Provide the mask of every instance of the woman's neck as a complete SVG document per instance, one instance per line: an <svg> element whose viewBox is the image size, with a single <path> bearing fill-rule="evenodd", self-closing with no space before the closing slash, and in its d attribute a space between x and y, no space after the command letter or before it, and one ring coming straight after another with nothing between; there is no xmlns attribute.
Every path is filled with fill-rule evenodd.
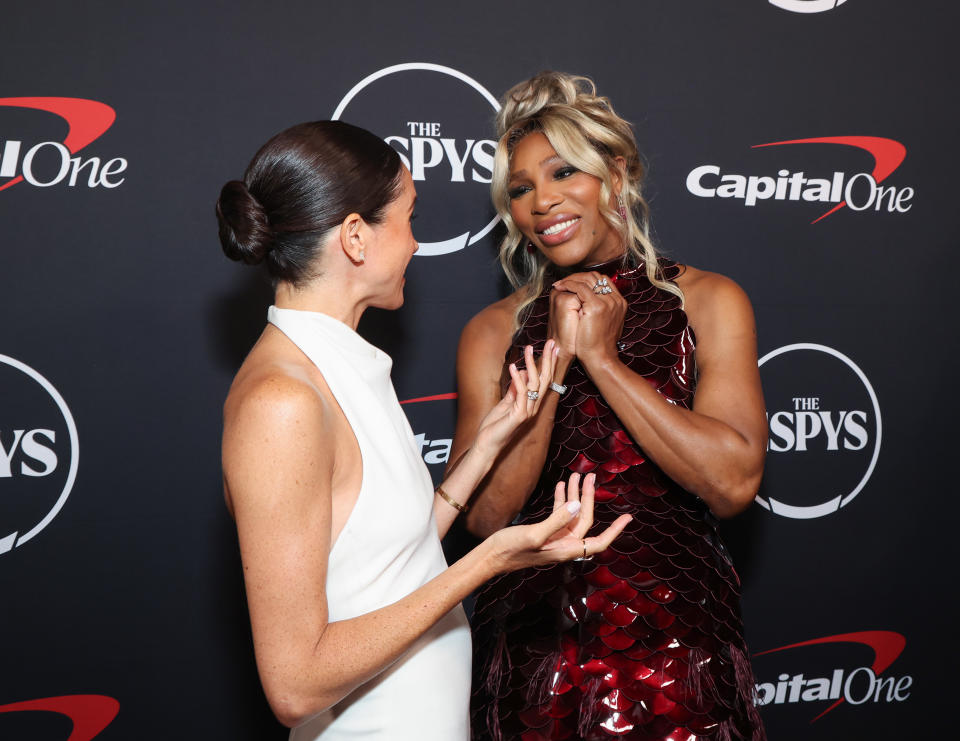
<svg viewBox="0 0 960 741"><path fill-rule="evenodd" d="M274 304L279 308L323 313L336 319L356 330L366 305L356 300L345 286L334 286L327 280L320 278L311 282L302 288L298 288L287 282L278 283L275 293Z"/></svg>

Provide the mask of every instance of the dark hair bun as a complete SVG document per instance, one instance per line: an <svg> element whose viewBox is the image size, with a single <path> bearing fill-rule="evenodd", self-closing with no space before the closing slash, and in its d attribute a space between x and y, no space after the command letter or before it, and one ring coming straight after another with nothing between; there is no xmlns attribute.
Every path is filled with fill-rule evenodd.
<svg viewBox="0 0 960 741"><path fill-rule="evenodd" d="M242 180L229 181L223 188L216 207L221 244L227 257L250 264L264 263L273 280L289 282L298 287L322 274L321 259L326 236L352 213L358 213L368 225L380 224L385 216L387 206L400 194L403 184L403 165L399 155L393 148L371 132L340 121L321 121L295 125L277 134L261 147L247 168Z"/></svg>
<svg viewBox="0 0 960 741"><path fill-rule="evenodd" d="M219 236L224 253L231 259L249 264L260 264L272 248L273 238L267 215L262 205L254 196L243 181L233 180L225 184L216 205L216 212L219 224Z"/></svg>

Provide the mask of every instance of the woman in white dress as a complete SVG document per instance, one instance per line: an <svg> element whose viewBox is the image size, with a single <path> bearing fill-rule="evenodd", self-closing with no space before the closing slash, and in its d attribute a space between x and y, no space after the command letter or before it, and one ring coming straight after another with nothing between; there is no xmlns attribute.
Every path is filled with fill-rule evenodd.
<svg viewBox="0 0 960 741"><path fill-rule="evenodd" d="M242 180L226 183L217 204L221 243L228 257L253 264L265 262L275 283L275 305L269 309L267 326L237 374L224 407L223 465L226 502L237 524L258 672L271 708L295 739L466 740L469 730L470 637L460 601L492 576L521 568L586 557L605 549L630 519L626 515L597 537L584 537L593 520L593 477L557 483L554 512L542 523L499 530L457 562L447 567L439 541L514 432L534 415L551 382L556 351L549 342L537 363L528 347L525 372L510 367L511 383L502 401L480 423L473 443L435 490L390 382L391 359L354 331L366 307L398 308L403 302L404 269L418 247L410 227L416 196L412 178L394 150L371 133L341 122L318 122L294 126L271 139L255 156Z"/></svg>

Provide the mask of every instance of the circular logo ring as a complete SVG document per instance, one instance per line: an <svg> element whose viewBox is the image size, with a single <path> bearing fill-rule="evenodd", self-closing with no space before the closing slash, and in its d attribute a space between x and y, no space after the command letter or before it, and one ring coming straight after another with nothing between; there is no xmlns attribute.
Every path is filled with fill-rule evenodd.
<svg viewBox="0 0 960 741"><path fill-rule="evenodd" d="M5 535L0 535L0 554L19 546L30 540L45 528L58 514L68 497L75 481L78 467L79 453L78 433L73 417L64 399L56 389L44 376L25 364L11 357L0 354L0 363L4 363L24 373L38 383L53 399L64 418L69 434L71 446L71 459L67 477L61 494L51 509L42 520L26 533L20 536L15 532Z"/></svg>
<svg viewBox="0 0 960 741"><path fill-rule="evenodd" d="M762 367L767 361L793 350L809 350L822 352L841 360L856 374L866 389L872 403L876 421L876 439L872 456L866 471L854 489L845 496L839 495L821 504L806 506L795 506L781 502L770 497L769 502L760 496L756 496L757 503L776 514L796 519L812 519L834 513L847 504L863 489L872 474L879 456L882 429L880 408L875 391L864 373L852 360L838 351L827 346L813 343L796 343L781 347L766 354L758 362L758 367Z"/></svg>
<svg viewBox="0 0 960 741"><path fill-rule="evenodd" d="M415 70L436 72L448 75L468 85L480 94L492 107L495 112L499 112L500 106L496 98L477 81L455 69L438 64L413 62L393 65L380 70L369 75L356 84L343 98L332 115L332 120L338 120L347 106L358 93L375 81L394 73ZM464 234L459 238L436 243L421 243L420 248L414 255L421 256L433 256L460 250L464 245L461 239L468 235ZM497 214L488 224L466 241L466 246L472 245L488 234L501 220Z"/></svg>
<svg viewBox="0 0 960 741"><path fill-rule="evenodd" d="M832 10L846 2L846 0L769 0L770 4L785 10L796 13L808 14L826 12Z"/></svg>

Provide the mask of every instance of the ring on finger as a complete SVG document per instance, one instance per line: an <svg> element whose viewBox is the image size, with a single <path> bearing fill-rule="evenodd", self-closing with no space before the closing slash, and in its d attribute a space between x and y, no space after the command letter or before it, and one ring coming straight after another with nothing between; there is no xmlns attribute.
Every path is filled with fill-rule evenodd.
<svg viewBox="0 0 960 741"><path fill-rule="evenodd" d="M527 398L532 401L536 401L539 397L539 392L536 390L527 390Z"/></svg>
<svg viewBox="0 0 960 741"><path fill-rule="evenodd" d="M602 277L597 280L592 289L595 294L600 294L610 292L609 283L608 279L606 277Z"/></svg>
<svg viewBox="0 0 960 741"><path fill-rule="evenodd" d="M586 539L584 538L582 539L583 551L583 555L573 560L577 561L588 561L593 559L593 555L587 556L587 548Z"/></svg>

